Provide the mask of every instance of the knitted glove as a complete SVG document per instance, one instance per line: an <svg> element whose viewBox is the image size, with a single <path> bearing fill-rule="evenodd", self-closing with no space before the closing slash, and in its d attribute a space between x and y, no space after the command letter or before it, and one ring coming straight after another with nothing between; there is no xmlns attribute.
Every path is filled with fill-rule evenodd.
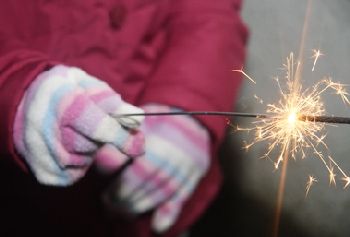
<svg viewBox="0 0 350 237"><path fill-rule="evenodd" d="M119 189L113 190L114 194L114 200L118 206L127 206L130 212L136 214L143 213L155 208L152 219L152 228L159 233L166 231L175 223L184 202L189 198L201 177L206 173L209 165L209 135L205 128L190 116L159 116L157 117L146 117L144 123L139 129L145 134L145 156L139 158L127 169L122 174L120 178ZM114 168L113 164L115 159L117 161L124 155L120 153L119 156L110 157L108 162L106 158L102 163L98 159L96 163L102 170L111 172ZM175 110L166 106L154 105L143 106L146 112L169 112Z"/></svg>
<svg viewBox="0 0 350 237"><path fill-rule="evenodd" d="M134 157L144 153L144 141L143 134L135 129L143 120L142 116L132 120L128 119L115 120L112 116L121 113L139 113L143 110L126 103L105 83L76 68L59 65L54 67L50 70L40 74L27 90L18 108L15 120L14 131L14 141L17 151L21 154L40 183L51 185L64 186L72 184L84 175L95 158L106 144L113 147L109 152L117 151L128 156ZM117 156L122 160L118 161L119 165L123 163L124 156Z"/></svg>

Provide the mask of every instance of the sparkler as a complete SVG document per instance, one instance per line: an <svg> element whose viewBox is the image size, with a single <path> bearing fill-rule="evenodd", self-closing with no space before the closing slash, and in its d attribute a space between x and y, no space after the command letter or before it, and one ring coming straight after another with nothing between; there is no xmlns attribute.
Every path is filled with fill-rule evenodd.
<svg viewBox="0 0 350 237"><path fill-rule="evenodd" d="M275 169L278 169L281 163L290 155L294 160L300 153L303 160L309 151L318 157L325 166L329 174L330 184L336 184L336 172L340 173L342 177L341 180L345 182L344 189L350 185L350 178L330 155L325 155L321 150L329 150L325 141L326 136L324 132L325 126L330 123L335 123L350 124L350 118L344 117L325 116L325 107L321 97L326 91L333 90L341 99L345 103L350 105L348 94L345 89L345 85L334 81L330 78L324 78L312 87L303 89L300 83L300 70L301 62L295 63L293 53L288 56L284 67L286 72L285 77L285 83L281 84L278 77L275 78L280 91L281 97L277 103L267 105L266 113L262 114L231 112L209 111L194 111L186 112L182 111L176 112L125 114L116 115L116 119L137 116L168 116L183 115L210 116L243 117L254 118L258 119L252 123L256 126L249 128L234 127L239 131L254 131L255 135L254 140L244 147L248 149L255 144L266 140L269 144L266 153L262 156L271 160L274 164ZM314 50L314 62L313 71L318 58L321 55L320 50ZM279 150L278 158L275 160L269 158L274 150ZM311 177L307 183L307 194L315 179ZM233 71L240 72L250 80L255 83L255 81L241 69Z"/></svg>
<svg viewBox="0 0 350 237"><path fill-rule="evenodd" d="M269 144L266 153L262 156L270 159L277 170L282 162L282 168L278 190L275 217L273 225L273 236L278 237L279 225L286 180L287 168L289 157L296 159L296 154L301 154L302 160L306 157L309 150L323 163L329 174L329 185L336 184L336 176L338 172L342 176L341 180L345 182L344 189L350 185L350 178L345 172L330 155L324 155L324 151L328 152L328 148L325 142L326 135L324 129L331 117L324 116L325 112L325 106L321 98L322 94L332 89L338 95L344 103L349 105L348 93L346 92L344 84L333 82L331 78L324 78L311 88L303 89L301 83L301 73L303 64L300 57L297 63L295 64L292 52L284 64L285 72L285 83L281 84L279 78L275 78L279 88L281 96L280 100L276 104L267 104L266 118L255 121L255 127L241 130L255 131L255 137L253 141L245 146L247 149L258 142L267 141ZM312 186L317 180L314 176L309 176L306 186L306 191L305 195L307 196ZM314 59L312 71L314 71L318 58L322 55L319 50L314 50ZM270 156L274 150L278 150L279 154L276 161L272 160ZM309 1L307 14L308 16L311 2ZM305 34L306 30L304 30L303 35ZM301 53L303 47L301 46Z"/></svg>
<svg viewBox="0 0 350 237"><path fill-rule="evenodd" d="M113 115L114 118L118 119L130 117L143 116L181 116L185 115L198 116L212 116L235 117L241 117L250 118L263 119L268 118L273 119L266 114L235 112L209 111L179 111L177 112L160 112L138 113L132 113ZM350 117L323 116L303 115L299 115L297 118L298 120L312 122L318 122L338 124L350 124Z"/></svg>
<svg viewBox="0 0 350 237"><path fill-rule="evenodd" d="M282 85L278 77L275 78L280 91L281 97L277 103L273 104L268 104L265 117L254 122L254 128L238 128L238 130L251 131L255 131L255 139L244 147L248 149L256 143L265 141L270 142L266 152L262 157L272 160L276 169L278 169L282 161L289 155L295 160L298 153L304 159L309 151L318 157L325 166L329 174L330 179L330 183L335 184L336 171L340 173L345 184L344 189L350 184L349 177L330 155L326 155L320 150L329 150L325 141L326 136L324 130L325 126L330 122L337 123L349 123L349 118L325 116L325 107L321 97L326 91L333 90L341 99L345 103L350 105L348 94L345 89L345 85L332 81L331 78L325 78L310 88L303 89L300 83L294 84L301 79L296 77L300 75L299 71L300 63L295 63L292 52L284 65L286 71L285 78L286 83ZM274 150L279 150L279 154L277 160L273 160L269 157ZM313 182L309 181L307 184L307 194Z"/></svg>
<svg viewBox="0 0 350 237"><path fill-rule="evenodd" d="M344 103L350 104L348 94L344 88L345 85L334 82L329 78L325 78L310 88L303 90L301 85L296 87L294 83L300 63L294 70L295 65L292 52L284 65L286 72L286 88L282 87L279 78L275 78L281 93L281 98L276 104L267 104L267 109L265 114L214 111L188 111L152 113L122 114L115 116L117 118L123 118L137 116L170 116L183 115L241 117L256 118L255 125L253 128L244 128L236 127L235 129L239 131L255 131L255 139L244 147L248 149L256 143L266 141L270 142L267 151L263 156L269 158L273 150L279 149L280 153L277 160L273 161L276 169L278 169L285 156L289 154L292 158L296 159L296 154L300 153L302 159L306 157L306 150L310 149L322 162L328 171L331 183L335 184L335 169L341 173L342 179L345 182L344 189L350 184L350 178L341 168L331 156L325 156L317 147L321 144L327 151L328 147L324 141L326 135L322 133L326 124L333 123L350 124L350 118L344 117L324 116L325 108L320 96L328 90L333 90L339 95ZM306 193L308 193L315 180L309 179ZM246 73L243 74L247 76L252 80ZM240 73L244 70L238 70Z"/></svg>

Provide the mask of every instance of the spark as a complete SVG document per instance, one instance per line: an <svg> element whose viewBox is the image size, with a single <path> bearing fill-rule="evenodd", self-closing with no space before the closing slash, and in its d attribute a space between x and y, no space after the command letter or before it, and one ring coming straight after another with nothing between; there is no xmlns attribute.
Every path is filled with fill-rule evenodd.
<svg viewBox="0 0 350 237"><path fill-rule="evenodd" d="M348 95L349 95L347 91L345 90L345 86L347 86L347 85L339 83L333 82L330 80L329 79L329 83L328 81L330 87L335 90L335 93L341 97L342 101L346 104L350 105L350 100L349 102Z"/></svg>
<svg viewBox="0 0 350 237"><path fill-rule="evenodd" d="M335 179L336 175L333 170L334 170L334 167L331 167L329 173L329 185L334 184L335 187L336 185L336 181Z"/></svg>
<svg viewBox="0 0 350 237"><path fill-rule="evenodd" d="M303 159L312 154L320 160L324 165L329 175L330 184L335 183L335 178L337 174L341 174L342 179L345 183L344 188L350 185L350 177L345 173L332 157L328 155L328 147L325 141L326 136L325 131L326 123L322 122L318 123L312 120L312 116L324 116L326 112L325 106L322 100L322 95L327 91L335 91L335 94L339 95L343 102L350 105L350 102L344 84L333 82L331 78L324 78L311 87L304 89L299 81L300 71L300 63L295 63L293 53L291 53L284 64L285 74L282 82L277 76L275 79L278 86L281 97L277 103L266 104L266 117L257 121L253 122L253 127L244 129L240 127L240 130L252 131L256 134L250 143L245 144L245 148L248 149L257 143L264 142L268 142L267 151L261 158L267 158L273 162L275 169L278 169L281 163L289 157L295 159L299 157ZM307 186L307 193L315 181L314 177L310 176ZM270 157L278 151L277 160ZM309 117L303 115L313 115Z"/></svg>
<svg viewBox="0 0 350 237"><path fill-rule="evenodd" d="M243 68L242 68L238 70L237 69L235 70L231 70L234 72L240 72L241 73L252 82L255 84L257 83L247 74L243 71Z"/></svg>
<svg viewBox="0 0 350 237"><path fill-rule="evenodd" d="M343 177L342 180L345 181L344 189L347 188L350 183L350 177Z"/></svg>
<svg viewBox="0 0 350 237"><path fill-rule="evenodd" d="M254 97L258 102L258 103L263 104L264 103L262 99L255 94Z"/></svg>
<svg viewBox="0 0 350 237"><path fill-rule="evenodd" d="M313 49L313 54L312 58L314 59L312 70L313 72L315 69L315 67L319 57L324 55L324 53L323 55L319 49L315 50L317 49Z"/></svg>
<svg viewBox="0 0 350 237"><path fill-rule="evenodd" d="M306 192L305 196L307 196L309 192L312 185L316 182L318 182L318 180L312 176L310 175L308 178L308 180L306 186Z"/></svg>

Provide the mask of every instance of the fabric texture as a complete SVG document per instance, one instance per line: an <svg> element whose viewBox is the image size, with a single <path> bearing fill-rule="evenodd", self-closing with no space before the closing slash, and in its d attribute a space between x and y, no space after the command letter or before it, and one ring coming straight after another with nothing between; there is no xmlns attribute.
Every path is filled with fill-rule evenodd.
<svg viewBox="0 0 350 237"><path fill-rule="evenodd" d="M134 162L127 170L123 172L120 178L120 186L107 190L114 193L114 201L122 203L130 213L139 214L155 209L152 219L152 227L157 233L162 233L169 229L175 222L182 208L183 203L189 198L198 182L204 175L208 169L210 161L210 140L209 135L205 128L197 121L190 116L157 116L159 117L148 116L140 128L145 136L145 152L144 156L137 158ZM119 155L108 156L108 160L97 160L97 164L102 172L112 172L118 168L121 159L125 159L123 154L119 152ZM141 106L147 112L174 112L180 110L162 105L152 105Z"/></svg>
<svg viewBox="0 0 350 237"><path fill-rule="evenodd" d="M40 183L51 185L65 186L76 182L79 178L83 177L95 158L102 155L101 151L106 144L110 144L114 149L109 149L112 156L115 149L119 151L126 156L115 156L121 159L115 160L115 165L120 166L130 157L136 157L144 153L144 141L143 134L135 129L142 123L143 117L136 117L132 120L126 118L117 120L112 116L124 113L143 113L141 109L126 103L121 99L120 95L116 93L105 83L77 68L60 65L40 74L27 90L20 105L15 119L14 138L16 148L26 161Z"/></svg>
<svg viewBox="0 0 350 237"><path fill-rule="evenodd" d="M43 228L54 229L57 236L86 235L100 236L105 235L148 237L155 235L151 227L151 216L147 212L129 223L113 221L113 224L105 220L98 205L100 187L106 180L90 168L84 178L71 187L62 190L50 189L32 180L31 174L26 176L10 163L14 160L24 171L29 169L14 147L13 132L16 112L26 90L39 74L59 64L77 67L91 75L108 83L110 87L121 95L126 102L138 106L150 103L158 103L187 110L230 111L242 79L240 74L231 70L241 68L244 62L247 31L239 16L241 0L163 0L131 0L41 1L37 0L29 1L12 0L0 2L0 106L3 115L0 122L0 150L2 167L7 167L0 171L2 192L0 209L5 221L0 231L4 236L26 235L30 232L48 234ZM209 130L211 141L211 164L206 174L199 182L191 196L186 202L175 224L161 235L168 237L176 236L193 224L208 206L219 190L221 177L217 157L217 150L223 138L226 124L225 119L221 118L198 116L197 120ZM38 218L32 218L31 213L39 213ZM39 229L37 223L44 223Z"/></svg>

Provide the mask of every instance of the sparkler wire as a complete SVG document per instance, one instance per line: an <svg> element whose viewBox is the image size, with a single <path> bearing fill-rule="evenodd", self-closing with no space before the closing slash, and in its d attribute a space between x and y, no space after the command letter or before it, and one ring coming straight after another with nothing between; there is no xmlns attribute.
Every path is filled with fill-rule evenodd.
<svg viewBox="0 0 350 237"><path fill-rule="evenodd" d="M122 118L138 116L174 116L189 115L208 116L212 116L235 117L241 117L261 119L271 118L272 117L266 114L253 113L233 112L209 111L178 111L176 112L160 112L138 113L130 113L114 115L113 117L119 119L117 118ZM320 122L324 123L345 124L350 124L350 117L326 116L299 115L298 118L299 120L307 122Z"/></svg>

